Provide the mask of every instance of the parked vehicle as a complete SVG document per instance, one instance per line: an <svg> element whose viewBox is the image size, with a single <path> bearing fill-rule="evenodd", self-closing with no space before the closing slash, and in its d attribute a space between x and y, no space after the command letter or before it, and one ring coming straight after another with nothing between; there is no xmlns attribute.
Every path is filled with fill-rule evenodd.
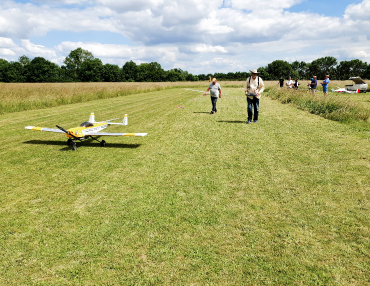
<svg viewBox="0 0 370 286"><path fill-rule="evenodd" d="M368 88L368 84L363 80L359 77L351 77L350 80L353 80L355 84L351 85L345 85L345 89L349 91L352 91L362 93L366 93L366 92Z"/></svg>

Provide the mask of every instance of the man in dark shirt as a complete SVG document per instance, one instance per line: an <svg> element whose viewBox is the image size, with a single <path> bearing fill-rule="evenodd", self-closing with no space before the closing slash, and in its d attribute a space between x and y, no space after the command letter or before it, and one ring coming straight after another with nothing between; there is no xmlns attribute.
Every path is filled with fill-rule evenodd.
<svg viewBox="0 0 370 286"><path fill-rule="evenodd" d="M283 88L284 86L284 80L282 76L281 77L279 80L280 87Z"/></svg>
<svg viewBox="0 0 370 286"><path fill-rule="evenodd" d="M311 80L310 88L311 86L310 91L312 93L316 92L317 82L317 78L318 77L314 76L312 82Z"/></svg>
<svg viewBox="0 0 370 286"><path fill-rule="evenodd" d="M294 83L294 87L297 91L299 86L300 85L298 81L298 79L297 77Z"/></svg>

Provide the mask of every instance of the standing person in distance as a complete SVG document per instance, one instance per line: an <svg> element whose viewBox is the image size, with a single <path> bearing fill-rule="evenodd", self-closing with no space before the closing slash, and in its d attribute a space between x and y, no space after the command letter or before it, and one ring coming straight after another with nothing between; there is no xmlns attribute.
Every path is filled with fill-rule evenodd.
<svg viewBox="0 0 370 286"><path fill-rule="evenodd" d="M298 90L300 83L299 85L298 79L297 77L294 83L294 87L297 91Z"/></svg>
<svg viewBox="0 0 370 286"><path fill-rule="evenodd" d="M291 79L291 77L289 77L287 82L286 83L287 88L292 88L294 85L294 83Z"/></svg>
<svg viewBox="0 0 370 286"><path fill-rule="evenodd" d="M284 86L284 80L282 76L281 77L279 80L279 83L277 84L280 84L280 88L283 88Z"/></svg>
<svg viewBox="0 0 370 286"><path fill-rule="evenodd" d="M309 92L311 92L311 84L313 80L313 78L310 78L310 80L308 84L307 85Z"/></svg>
<svg viewBox="0 0 370 286"><path fill-rule="evenodd" d="M258 71L255 69L251 70L252 76L246 79L245 89L245 93L247 98L248 108L248 119L247 124L251 123L252 121L252 116L253 118L253 122L257 124L259 112L259 101L261 97L261 93L264 91L265 87L263 81L258 75Z"/></svg>
<svg viewBox="0 0 370 286"><path fill-rule="evenodd" d="M320 84L323 86L323 91L324 95L328 95L328 89L329 79L329 75L326 75L326 79Z"/></svg>
<svg viewBox="0 0 370 286"><path fill-rule="evenodd" d="M221 98L221 88L220 84L217 83L217 79L213 77L212 81L204 95L206 95L209 90L210 92L212 105L212 109L211 114L213 114L217 112L216 104L218 98Z"/></svg>
<svg viewBox="0 0 370 286"><path fill-rule="evenodd" d="M310 91L311 93L315 93L316 92L317 84L317 77L315 76L313 76L313 78L310 84L310 88L311 86Z"/></svg>

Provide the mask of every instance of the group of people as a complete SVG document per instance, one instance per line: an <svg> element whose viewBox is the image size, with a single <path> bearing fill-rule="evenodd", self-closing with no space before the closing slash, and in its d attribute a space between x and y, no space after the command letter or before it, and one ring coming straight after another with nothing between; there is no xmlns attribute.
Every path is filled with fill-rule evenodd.
<svg viewBox="0 0 370 286"><path fill-rule="evenodd" d="M313 76L307 86L308 86L310 93L312 93L316 92L317 84L318 84L316 76ZM294 83L292 80L290 76L285 84L287 88L291 88L298 89L299 85L298 79L297 77ZM329 76L330 75L326 75L326 79L322 82L321 83L323 90L324 95L328 95ZM282 89L284 86L284 80L282 76L279 80L279 84Z"/></svg>
<svg viewBox="0 0 370 286"><path fill-rule="evenodd" d="M288 80L285 85L286 85L288 89L289 88L298 89L299 84L300 85L298 81L298 78L293 82L290 76L288 79ZM284 80L282 76L279 80L280 87L283 87L284 85Z"/></svg>
<svg viewBox="0 0 370 286"><path fill-rule="evenodd" d="M251 72L251 77L247 78L244 90L246 97L248 109L248 119L246 123L248 124L252 123L253 118L253 123L257 123L258 119L259 109L259 101L261 97L261 93L264 91L265 87L262 78L258 77L258 72L255 68ZM217 111L216 104L218 98L221 98L221 86L217 83L217 79L213 77L212 81L207 90L204 94L205 95L210 91L212 105L212 109L211 114L215 114Z"/></svg>
<svg viewBox="0 0 370 286"><path fill-rule="evenodd" d="M261 95L265 88L263 81L258 75L258 71L254 68L251 72L251 76L246 79L245 87L244 89L246 97L247 103L248 117L247 124L253 123L257 123L258 119L259 111L259 102ZM216 105L218 98L221 98L221 87L216 78L213 78L212 81L204 95L210 92L212 105L212 109L211 114L215 114L217 111ZM317 78L315 75L308 84L309 89L312 94L316 91L317 84ZM297 77L294 83L290 76L286 84L287 88L291 88L298 89L299 83ZM320 84L324 87L323 88L324 95L328 95L329 75L326 75L326 79ZM280 87L284 87L284 80L282 76L279 81Z"/></svg>

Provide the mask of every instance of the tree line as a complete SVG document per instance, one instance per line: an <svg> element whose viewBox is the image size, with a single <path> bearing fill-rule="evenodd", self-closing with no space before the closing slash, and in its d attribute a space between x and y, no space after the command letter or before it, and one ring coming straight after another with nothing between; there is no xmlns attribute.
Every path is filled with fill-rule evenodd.
<svg viewBox="0 0 370 286"><path fill-rule="evenodd" d="M215 77L219 80L244 80L251 74L248 72L236 72L194 75L177 68L166 71L162 69L161 65L156 62L137 64L132 61L127 62L121 67L111 64L103 64L99 58L95 58L92 53L81 48L77 48L69 53L65 59L62 66L56 64L41 57L36 57L32 60L25 56L21 56L17 62L9 62L0 58L0 82L12 83L21 82L136 82L157 82L198 81L209 80L210 77ZM303 79L308 79L315 75L319 78L325 78L325 74L329 74L331 79L338 80L345 80L353 76L358 76L369 79L370 77L370 65L357 59L348 61L342 61L338 63L337 59L333 57L324 57L315 60L310 63L295 61L291 63L281 60L276 60L264 67L257 68L261 77L265 80L278 80L281 76L285 79L289 77Z"/></svg>

